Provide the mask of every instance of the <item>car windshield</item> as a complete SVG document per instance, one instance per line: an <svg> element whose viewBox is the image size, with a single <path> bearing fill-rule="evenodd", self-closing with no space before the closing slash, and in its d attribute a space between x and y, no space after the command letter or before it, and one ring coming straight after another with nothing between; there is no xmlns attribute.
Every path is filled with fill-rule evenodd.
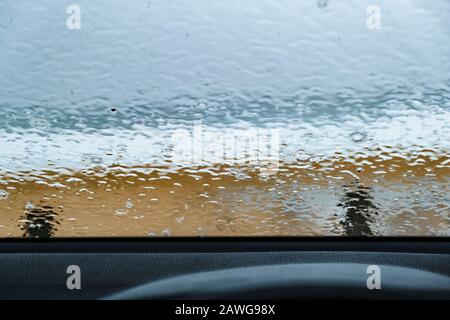
<svg viewBox="0 0 450 320"><path fill-rule="evenodd" d="M46 238L51 237L278 236L449 236L450 123L450 0L351 1L321 0L238 0L216 1L186 0L100 0L96 1L4 0L0 1L0 237Z"/></svg>

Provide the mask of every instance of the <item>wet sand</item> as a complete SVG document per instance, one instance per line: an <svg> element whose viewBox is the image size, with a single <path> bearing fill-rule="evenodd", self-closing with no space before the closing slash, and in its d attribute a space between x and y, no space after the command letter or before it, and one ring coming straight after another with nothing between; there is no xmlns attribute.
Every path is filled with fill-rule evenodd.
<svg viewBox="0 0 450 320"><path fill-rule="evenodd" d="M270 175L262 175L259 168L222 166L188 168L111 166L107 168L97 167L75 172L57 170L53 171L10 173L0 173L0 181L4 196L0 201L0 237L33 237L180 236L246 236L391 235L450 235L450 202L448 198L448 188L450 177L450 158L447 153L437 154L430 150L423 150L416 156L398 153L386 154L381 152L372 157L336 155L332 158L315 162L303 161L281 165L278 171Z"/></svg>

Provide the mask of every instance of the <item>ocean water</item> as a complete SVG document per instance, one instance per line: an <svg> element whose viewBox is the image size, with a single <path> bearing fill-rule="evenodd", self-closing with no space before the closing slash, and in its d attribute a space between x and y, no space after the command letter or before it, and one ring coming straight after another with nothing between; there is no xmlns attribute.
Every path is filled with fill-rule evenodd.
<svg viewBox="0 0 450 320"><path fill-rule="evenodd" d="M280 0L216 1L184 0L76 1L70 4L47 0L1 1L0 6L0 237L167 236L314 236L331 235L354 236L450 236L450 1L379 0L374 8L371 1L300 1Z"/></svg>

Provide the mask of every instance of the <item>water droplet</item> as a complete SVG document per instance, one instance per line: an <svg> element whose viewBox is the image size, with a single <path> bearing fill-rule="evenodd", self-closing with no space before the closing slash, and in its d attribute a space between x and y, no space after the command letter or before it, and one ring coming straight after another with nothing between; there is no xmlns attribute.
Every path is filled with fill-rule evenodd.
<svg viewBox="0 0 450 320"><path fill-rule="evenodd" d="M6 199L9 195L9 193L3 190L0 190L0 200L2 199Z"/></svg>
<svg viewBox="0 0 450 320"><path fill-rule="evenodd" d="M31 210L31 209L35 208L35 207L32 202L27 202L25 206L25 207L27 210Z"/></svg>
<svg viewBox="0 0 450 320"><path fill-rule="evenodd" d="M176 217L176 222L179 223L183 222L184 221L184 217L178 217L177 219Z"/></svg>
<svg viewBox="0 0 450 320"><path fill-rule="evenodd" d="M30 125L35 128L40 129L46 129L49 127L49 123L46 119L42 118L32 118L30 121Z"/></svg>
<svg viewBox="0 0 450 320"><path fill-rule="evenodd" d="M96 156L91 158L91 163L96 164L101 164L103 161L101 157L98 157Z"/></svg>
<svg viewBox="0 0 450 320"><path fill-rule="evenodd" d="M123 209L118 209L115 211L115 215L119 217L122 217L127 215L128 213L128 211Z"/></svg>
<svg viewBox="0 0 450 320"><path fill-rule="evenodd" d="M126 207L129 209L133 208L134 205L132 201L130 200L129 199L126 203Z"/></svg>
<svg viewBox="0 0 450 320"><path fill-rule="evenodd" d="M308 161L311 157L312 159L312 155L308 153L303 151L298 151L300 152L297 152L295 156L298 161Z"/></svg>
<svg viewBox="0 0 450 320"><path fill-rule="evenodd" d="M90 154L84 154L81 159L83 162L87 162L93 164L101 164L103 161L102 157L96 155Z"/></svg>
<svg viewBox="0 0 450 320"><path fill-rule="evenodd" d="M350 134L351 138L354 142L361 142L365 140L366 138L366 134L364 133L358 132L354 132Z"/></svg>

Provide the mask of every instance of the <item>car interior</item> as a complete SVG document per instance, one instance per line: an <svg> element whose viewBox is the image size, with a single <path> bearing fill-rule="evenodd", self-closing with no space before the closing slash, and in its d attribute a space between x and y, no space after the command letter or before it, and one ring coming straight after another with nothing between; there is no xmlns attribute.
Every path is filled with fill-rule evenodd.
<svg viewBox="0 0 450 320"><path fill-rule="evenodd" d="M1 246L1 299L53 299L162 300L166 299L189 300L314 299L449 299L449 247L446 239L416 239L412 241L397 238L384 241L357 239L347 240L338 238L295 240L278 238L273 240L257 239L220 239L204 240L174 239L158 241L145 241L134 239L108 241L90 240L73 241L3 242ZM66 269L75 263L82 271L81 290L69 290L65 287L67 276ZM381 290L368 290L367 285L367 267L371 265L379 265L382 275Z"/></svg>
<svg viewBox="0 0 450 320"><path fill-rule="evenodd" d="M0 300L107 300L244 301L349 299L354 300L450 300L450 0L347 0L245 0L213 1L191 0L97 0L93 1L1 0L0 5ZM252 305L250 312L269 312Z"/></svg>

